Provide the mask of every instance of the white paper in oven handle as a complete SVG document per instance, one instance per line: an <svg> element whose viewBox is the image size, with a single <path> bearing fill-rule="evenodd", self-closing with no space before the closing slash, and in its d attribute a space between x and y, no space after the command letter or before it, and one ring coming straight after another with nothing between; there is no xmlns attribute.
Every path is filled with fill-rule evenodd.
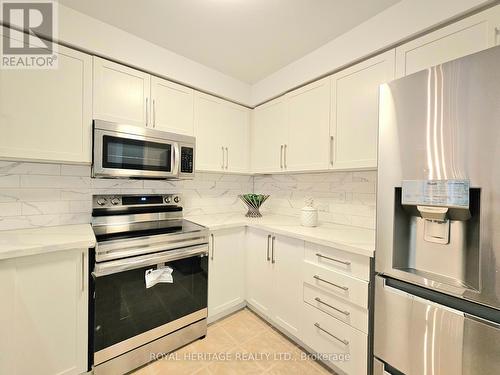
<svg viewBox="0 0 500 375"><path fill-rule="evenodd" d="M167 267L155 269L150 269L146 270L145 274L145 278L146 288L150 288L159 283L173 283L173 278L172 274L173 270L172 268L167 266Z"/></svg>

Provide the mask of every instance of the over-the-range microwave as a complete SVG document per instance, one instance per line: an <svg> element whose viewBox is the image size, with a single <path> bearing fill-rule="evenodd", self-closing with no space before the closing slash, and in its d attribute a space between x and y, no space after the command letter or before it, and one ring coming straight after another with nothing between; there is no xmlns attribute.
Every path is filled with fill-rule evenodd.
<svg viewBox="0 0 500 375"><path fill-rule="evenodd" d="M92 177L101 178L139 178L162 179L185 179L194 177L195 163L195 137L166 132L148 128L97 120L93 121L93 152Z"/></svg>

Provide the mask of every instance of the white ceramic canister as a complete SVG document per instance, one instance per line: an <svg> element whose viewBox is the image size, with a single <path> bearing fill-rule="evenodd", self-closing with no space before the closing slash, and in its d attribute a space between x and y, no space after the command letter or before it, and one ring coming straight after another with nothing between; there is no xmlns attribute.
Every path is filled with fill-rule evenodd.
<svg viewBox="0 0 500 375"><path fill-rule="evenodd" d="M314 227L317 226L318 222L318 211L317 209L313 207L313 199L311 198L306 198L305 203L306 204L301 210L301 222L302 226L310 227Z"/></svg>

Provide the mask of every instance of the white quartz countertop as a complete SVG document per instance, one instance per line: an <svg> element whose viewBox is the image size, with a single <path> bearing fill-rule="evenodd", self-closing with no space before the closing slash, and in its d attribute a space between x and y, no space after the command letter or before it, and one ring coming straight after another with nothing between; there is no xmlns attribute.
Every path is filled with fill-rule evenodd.
<svg viewBox="0 0 500 375"><path fill-rule="evenodd" d="M329 223L321 223L316 227L307 227L301 226L299 217L280 215L264 214L262 218L246 218L244 214L236 213L231 214L219 214L188 216L186 219L207 227L211 230L216 230L246 226L264 230L318 244L336 248L341 250L366 256L373 257L375 248L375 231L370 229Z"/></svg>
<svg viewBox="0 0 500 375"><path fill-rule="evenodd" d="M91 248L95 246L96 240L90 224L80 224L78 225L70 225L16 230L0 231L0 260L11 258L65 250Z"/></svg>

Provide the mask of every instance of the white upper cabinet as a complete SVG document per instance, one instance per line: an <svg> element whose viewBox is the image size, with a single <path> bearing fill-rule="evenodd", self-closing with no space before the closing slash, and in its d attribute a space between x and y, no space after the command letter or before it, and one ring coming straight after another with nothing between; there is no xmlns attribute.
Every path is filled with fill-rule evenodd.
<svg viewBox="0 0 500 375"><path fill-rule="evenodd" d="M184 86L156 77L152 76L151 81L152 119L151 123L153 128L160 130L193 136L194 132L194 90Z"/></svg>
<svg viewBox="0 0 500 375"><path fill-rule="evenodd" d="M372 168L377 167L377 145L379 94L379 85L394 78L394 49L334 74L331 78L331 125L330 164L333 169Z"/></svg>
<svg viewBox="0 0 500 375"><path fill-rule="evenodd" d="M286 95L288 111L288 141L285 143L283 159L284 169L288 171L315 170L328 169L329 147L330 93L330 78L325 78L294 91Z"/></svg>
<svg viewBox="0 0 500 375"><path fill-rule="evenodd" d="M91 163L92 61L91 56L62 46L58 46L58 69L0 69L0 157L9 159L85 163Z"/></svg>
<svg viewBox="0 0 500 375"><path fill-rule="evenodd" d="M283 158L283 151L284 146L287 142L288 132L288 127L286 119L286 104L284 98L281 97L256 108L252 111L251 144L251 157L252 171L260 173L268 173L284 171Z"/></svg>
<svg viewBox="0 0 500 375"><path fill-rule="evenodd" d="M217 171L221 171L225 170L225 154L224 137L222 133L222 105L220 99L196 91L195 96L195 128L194 126L196 141L196 168L200 170Z"/></svg>
<svg viewBox="0 0 500 375"><path fill-rule="evenodd" d="M238 172L249 173L249 131L250 111L246 108L206 94L195 92L195 134L197 143L196 158L197 169L208 171Z"/></svg>
<svg viewBox="0 0 500 375"><path fill-rule="evenodd" d="M250 110L241 106L227 102L222 102L222 123L225 152L225 170L231 172L237 172L248 173L250 169Z"/></svg>
<svg viewBox="0 0 500 375"><path fill-rule="evenodd" d="M150 108L150 89L151 75L98 57L93 57L94 69L94 77L93 114L95 119L141 126L146 126L152 123Z"/></svg>
<svg viewBox="0 0 500 375"><path fill-rule="evenodd" d="M498 27L500 27L500 7L496 6L487 10L466 18L457 22L404 44L396 49L396 78L402 77L438 64L439 64L483 50L498 44Z"/></svg>

